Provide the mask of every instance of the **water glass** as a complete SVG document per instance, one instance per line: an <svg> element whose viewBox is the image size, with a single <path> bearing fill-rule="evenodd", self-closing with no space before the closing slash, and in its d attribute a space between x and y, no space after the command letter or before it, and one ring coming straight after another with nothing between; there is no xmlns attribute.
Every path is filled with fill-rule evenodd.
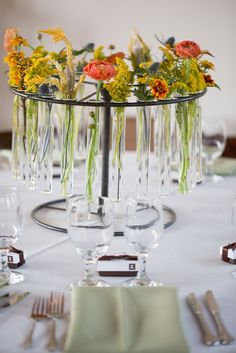
<svg viewBox="0 0 236 353"><path fill-rule="evenodd" d="M213 174L213 167L214 161L222 155L225 148L226 140L226 130L225 125L221 119L215 118L204 118L202 124L202 156L204 163L205 170L204 171L204 178L206 181L215 182L222 180L220 176Z"/></svg>
<svg viewBox="0 0 236 353"><path fill-rule="evenodd" d="M138 287L141 286L157 286L162 283L151 280L148 276L146 270L146 264L150 251L158 246L162 234L163 226L162 206L159 200L155 199L154 200L150 199L140 200L132 198L128 198L126 202L125 213L125 227L124 234L129 244L133 245L138 257L139 265L139 269L137 277L134 279L129 280L124 283L124 286Z"/></svg>
<svg viewBox="0 0 236 353"><path fill-rule="evenodd" d="M8 266L8 255L9 249L19 238L21 234L22 228L22 212L20 199L19 194L17 188L13 187L0 187L0 254L1 258L0 265L0 280L6 281L10 284L14 284L20 282L24 280L24 275L16 271L11 271Z"/></svg>
<svg viewBox="0 0 236 353"><path fill-rule="evenodd" d="M234 242L236 242L236 193L235 191L234 195L232 207L232 215L231 222L233 230ZM232 273L232 275L236 280L236 271L235 269Z"/></svg>
<svg viewBox="0 0 236 353"><path fill-rule="evenodd" d="M106 282L99 279L97 268L97 260L107 252L110 242L113 236L113 209L111 200L105 197L98 197L91 201L82 196L76 196L71 198L68 204L68 210L69 224L68 231L70 239L78 254L80 254L84 260L85 268L84 277L71 286L109 286Z"/></svg>

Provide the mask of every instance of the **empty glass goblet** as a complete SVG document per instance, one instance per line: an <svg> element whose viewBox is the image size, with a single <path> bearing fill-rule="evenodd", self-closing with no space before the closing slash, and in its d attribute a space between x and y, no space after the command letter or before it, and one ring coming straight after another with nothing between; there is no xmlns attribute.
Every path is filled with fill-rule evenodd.
<svg viewBox="0 0 236 353"><path fill-rule="evenodd" d="M68 232L72 243L76 250L82 257L85 263L85 270L84 277L71 286L109 286L106 282L99 279L97 268L97 260L106 253L113 235L113 214L112 203L110 199L103 197L99 197L90 202L86 197L76 196L70 199L68 208L69 223Z"/></svg>
<svg viewBox="0 0 236 353"><path fill-rule="evenodd" d="M221 156L225 148L226 140L226 130L225 125L221 119L215 118L204 118L202 124L202 155L204 163L205 170L204 171L204 178L206 181L215 182L221 181L223 177L213 174L213 170L212 168L215 160Z"/></svg>
<svg viewBox="0 0 236 353"><path fill-rule="evenodd" d="M234 242L236 242L236 193L235 191L234 195L232 207L232 215L231 222L233 230ZM236 280L236 271L235 269L232 273L233 278L235 278Z"/></svg>
<svg viewBox="0 0 236 353"><path fill-rule="evenodd" d="M157 286L162 284L152 280L150 280L146 272L146 263L150 251L154 248L158 246L163 228L162 206L159 200L147 200L149 199L139 200L130 198L126 200L125 219L125 228L124 233L127 240L131 245L133 245L138 257L139 265L139 269L137 277L134 279L129 280L124 283L124 286L138 287L141 286Z"/></svg>
<svg viewBox="0 0 236 353"><path fill-rule="evenodd" d="M19 195L17 188L13 187L0 187L0 251L1 255L0 272L0 279L9 283L10 284L14 284L20 282L24 280L24 275L16 271L11 271L8 266L8 257L9 247L13 245L17 241L21 234L22 226L22 216L21 205Z"/></svg>

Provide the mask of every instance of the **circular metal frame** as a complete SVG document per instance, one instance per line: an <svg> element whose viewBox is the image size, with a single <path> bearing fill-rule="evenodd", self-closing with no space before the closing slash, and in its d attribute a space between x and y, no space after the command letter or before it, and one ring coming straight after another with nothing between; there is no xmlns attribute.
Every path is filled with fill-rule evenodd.
<svg viewBox="0 0 236 353"><path fill-rule="evenodd" d="M136 101L124 102L102 101L88 100L96 94L96 91L83 98L79 100L73 99L75 100L65 99L57 99L52 96L43 96L38 94L28 93L24 91L19 90L14 87L10 87L10 91L15 94L19 96L37 101L41 101L49 103L58 104L81 106L98 107L128 107L151 106L173 104L195 100L205 95L208 89L204 89L203 91L184 96L177 97L169 99L165 99L153 101ZM90 82L85 82L88 83Z"/></svg>
<svg viewBox="0 0 236 353"><path fill-rule="evenodd" d="M62 198L63 199L59 199L51 201L41 204L33 209L31 213L31 216L34 222L39 225L45 228L63 233L67 233L67 229L41 221L37 216L37 214L40 210L45 209L51 209L64 212L66 211L66 208L58 207L56 206L59 204L66 201L66 199ZM170 221L166 222L164 225L164 229L165 229L172 225L176 220L176 214L172 209L165 205L163 205L163 210L170 215ZM123 232L115 232L115 236L119 236L123 235Z"/></svg>

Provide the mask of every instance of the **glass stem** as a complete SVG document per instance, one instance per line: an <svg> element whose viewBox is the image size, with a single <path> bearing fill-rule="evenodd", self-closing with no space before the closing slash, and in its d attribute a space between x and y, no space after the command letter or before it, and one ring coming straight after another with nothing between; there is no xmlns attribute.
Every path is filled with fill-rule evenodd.
<svg viewBox="0 0 236 353"><path fill-rule="evenodd" d="M141 281L147 281L148 279L148 277L146 271L146 263L148 258L148 254L146 253L140 253L138 254L139 270L137 275L137 279Z"/></svg>
<svg viewBox="0 0 236 353"><path fill-rule="evenodd" d="M9 250L7 249L1 249L0 252L1 261L0 264L0 268L1 272L5 272L9 271L8 262L8 254Z"/></svg>
<svg viewBox="0 0 236 353"><path fill-rule="evenodd" d="M205 167L205 175L209 178L211 178L213 175L213 162L210 160L211 161L207 160L206 160Z"/></svg>
<svg viewBox="0 0 236 353"><path fill-rule="evenodd" d="M85 273L84 278L88 284L96 284L98 280L97 263L97 259L86 258L85 261Z"/></svg>

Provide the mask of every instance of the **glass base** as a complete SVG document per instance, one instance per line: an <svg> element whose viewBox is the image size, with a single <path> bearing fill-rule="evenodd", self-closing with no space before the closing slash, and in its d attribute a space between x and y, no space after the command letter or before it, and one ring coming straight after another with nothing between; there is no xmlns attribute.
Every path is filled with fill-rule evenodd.
<svg viewBox="0 0 236 353"><path fill-rule="evenodd" d="M110 284L102 280L98 280L97 282L91 282L84 280L86 279L82 279L78 281L71 284L70 287L71 291L73 288L80 287L110 287Z"/></svg>
<svg viewBox="0 0 236 353"><path fill-rule="evenodd" d="M235 269L232 273L232 276L235 280L236 278L236 271Z"/></svg>
<svg viewBox="0 0 236 353"><path fill-rule="evenodd" d="M158 287L164 285L160 282L159 282L151 280L143 280L136 278L132 279L130 279L124 282L123 285L125 287Z"/></svg>
<svg viewBox="0 0 236 353"><path fill-rule="evenodd" d="M0 280L2 280L6 282L10 285L16 284L21 282L25 280L25 276L22 274L16 271L7 271L1 272L0 270Z"/></svg>
<svg viewBox="0 0 236 353"><path fill-rule="evenodd" d="M215 174L211 175L204 175L203 180L204 181L213 183L217 183L222 181L223 179L223 177Z"/></svg>

